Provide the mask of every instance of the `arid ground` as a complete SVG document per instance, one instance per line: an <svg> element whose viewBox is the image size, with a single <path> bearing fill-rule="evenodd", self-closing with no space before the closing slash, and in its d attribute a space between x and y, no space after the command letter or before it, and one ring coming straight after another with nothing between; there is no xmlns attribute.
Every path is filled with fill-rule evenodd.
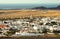
<svg viewBox="0 0 60 39"><path fill-rule="evenodd" d="M0 19L5 18L5 19L12 18L22 18L31 16L31 15L35 17L40 16L53 17L58 16L59 18L60 14L60 10L0 10Z"/></svg>
<svg viewBox="0 0 60 39"><path fill-rule="evenodd" d="M60 37L48 37L36 36L23 36L21 37L0 37L0 39L60 39Z"/></svg>

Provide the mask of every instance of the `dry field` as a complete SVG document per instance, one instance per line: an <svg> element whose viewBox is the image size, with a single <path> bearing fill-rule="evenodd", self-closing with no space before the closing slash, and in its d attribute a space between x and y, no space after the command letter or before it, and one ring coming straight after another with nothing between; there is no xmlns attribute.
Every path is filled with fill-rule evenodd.
<svg viewBox="0 0 60 39"><path fill-rule="evenodd" d="M0 39L60 39L60 37L48 37L36 36L22 36L20 37L0 37Z"/></svg>
<svg viewBox="0 0 60 39"><path fill-rule="evenodd" d="M12 18L22 18L31 16L31 15L35 17L39 16L43 16L50 17L59 16L60 18L60 10L0 10L0 19L5 18L5 19Z"/></svg>

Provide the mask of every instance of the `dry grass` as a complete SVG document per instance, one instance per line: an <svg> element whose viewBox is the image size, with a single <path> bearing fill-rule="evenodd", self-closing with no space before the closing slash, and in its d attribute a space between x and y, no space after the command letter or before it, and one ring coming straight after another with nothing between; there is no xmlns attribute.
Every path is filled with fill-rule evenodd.
<svg viewBox="0 0 60 39"><path fill-rule="evenodd" d="M20 37L0 37L0 39L60 39L60 37L48 37L36 36L22 36Z"/></svg>
<svg viewBox="0 0 60 39"><path fill-rule="evenodd" d="M33 17L41 16L52 17L56 16L60 16L60 10L0 10L0 12L6 12L2 14L0 14L0 18L20 18L29 17L31 15L35 16Z"/></svg>

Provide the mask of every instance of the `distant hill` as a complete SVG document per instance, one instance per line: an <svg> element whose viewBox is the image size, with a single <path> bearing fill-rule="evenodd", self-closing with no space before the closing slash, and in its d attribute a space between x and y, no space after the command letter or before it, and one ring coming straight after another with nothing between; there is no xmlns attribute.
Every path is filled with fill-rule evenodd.
<svg viewBox="0 0 60 39"><path fill-rule="evenodd" d="M43 6L39 7L35 7L31 9L55 9L60 10L60 5L56 7L54 7L48 8Z"/></svg>
<svg viewBox="0 0 60 39"><path fill-rule="evenodd" d="M46 7L42 6L40 7L36 7L31 9L48 9Z"/></svg>

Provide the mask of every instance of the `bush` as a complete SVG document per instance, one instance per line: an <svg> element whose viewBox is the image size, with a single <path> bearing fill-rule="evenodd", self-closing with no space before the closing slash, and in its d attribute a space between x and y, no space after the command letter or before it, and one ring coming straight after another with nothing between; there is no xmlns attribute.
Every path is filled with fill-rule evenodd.
<svg viewBox="0 0 60 39"><path fill-rule="evenodd" d="M10 28L8 32L7 30L7 33L4 34L9 37L10 36L14 34L19 30L11 28Z"/></svg>

